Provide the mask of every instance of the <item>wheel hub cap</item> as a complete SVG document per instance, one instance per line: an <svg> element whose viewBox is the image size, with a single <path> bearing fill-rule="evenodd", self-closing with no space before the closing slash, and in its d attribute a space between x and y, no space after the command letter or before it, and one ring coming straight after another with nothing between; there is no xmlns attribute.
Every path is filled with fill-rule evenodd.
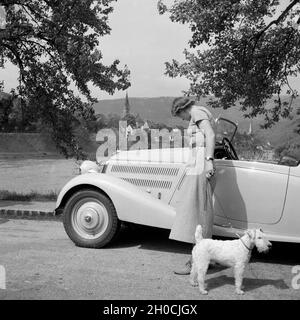
<svg viewBox="0 0 300 320"><path fill-rule="evenodd" d="M90 223L92 221L92 217L89 215L88 215L85 217L85 221L88 223Z"/></svg>
<svg viewBox="0 0 300 320"><path fill-rule="evenodd" d="M86 239L92 239L97 238L103 234L107 228L108 222L108 213L104 205L96 200L91 200L89 201L85 200L80 201L74 206L72 214L72 223L75 230L80 236Z"/></svg>

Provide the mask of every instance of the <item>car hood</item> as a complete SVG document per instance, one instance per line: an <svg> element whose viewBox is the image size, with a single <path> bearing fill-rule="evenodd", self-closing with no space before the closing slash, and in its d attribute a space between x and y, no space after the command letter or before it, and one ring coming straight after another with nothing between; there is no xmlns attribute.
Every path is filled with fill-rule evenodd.
<svg viewBox="0 0 300 320"><path fill-rule="evenodd" d="M136 161L137 162L159 162L168 163L172 162L177 163L183 163L187 162L189 154L189 148L161 148L163 149L139 150L119 151L110 158L109 161L128 161L132 162Z"/></svg>

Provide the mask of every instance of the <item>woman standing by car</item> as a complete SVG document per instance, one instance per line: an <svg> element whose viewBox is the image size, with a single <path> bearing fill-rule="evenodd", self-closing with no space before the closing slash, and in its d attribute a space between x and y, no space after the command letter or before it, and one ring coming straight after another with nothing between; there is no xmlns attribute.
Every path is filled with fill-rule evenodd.
<svg viewBox="0 0 300 320"><path fill-rule="evenodd" d="M202 226L204 238L211 238L212 234L213 220L212 189L212 178L215 173L214 159L215 135L213 128L213 118L211 113L204 107L200 106L192 99L185 97L175 98L173 102L171 111L172 115L189 121L187 132L190 138L190 157L187 166L186 174L180 191L182 199L176 209L176 217L170 233L170 239L191 243L195 242L194 236L196 227L199 223ZM191 257L182 269L174 271L177 274L189 274L191 269Z"/></svg>

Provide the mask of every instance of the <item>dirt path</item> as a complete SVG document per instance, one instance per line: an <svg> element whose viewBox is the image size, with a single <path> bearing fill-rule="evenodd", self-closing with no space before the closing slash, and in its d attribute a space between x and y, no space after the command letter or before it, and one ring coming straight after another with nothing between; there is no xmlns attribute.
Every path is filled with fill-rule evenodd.
<svg viewBox="0 0 300 320"><path fill-rule="evenodd" d="M168 240L168 231L149 228L134 230L127 228L123 229L117 242L109 248L96 250L75 247L65 233L61 222L14 220L0 220L0 265L4 266L6 271L6 290L0 290L0 299L143 299L300 299L300 290L292 290L291 283L293 275L291 270L294 265L300 265L299 245L285 244L275 245L272 251L267 255L254 255L245 275L245 296L238 296L234 293L232 269L215 268L209 271L207 278L209 296L201 296L196 288L190 287L187 276L177 276L173 274L173 269L185 262L189 254L189 247L183 244Z"/></svg>

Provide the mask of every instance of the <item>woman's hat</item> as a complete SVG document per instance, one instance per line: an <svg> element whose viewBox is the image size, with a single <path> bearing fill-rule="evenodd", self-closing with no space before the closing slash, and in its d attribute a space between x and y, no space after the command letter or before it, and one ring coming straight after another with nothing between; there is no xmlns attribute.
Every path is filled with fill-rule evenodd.
<svg viewBox="0 0 300 320"><path fill-rule="evenodd" d="M182 110L186 108L195 103L195 100L192 99L188 97L179 97L174 99L172 104L171 113L174 117L175 116Z"/></svg>

